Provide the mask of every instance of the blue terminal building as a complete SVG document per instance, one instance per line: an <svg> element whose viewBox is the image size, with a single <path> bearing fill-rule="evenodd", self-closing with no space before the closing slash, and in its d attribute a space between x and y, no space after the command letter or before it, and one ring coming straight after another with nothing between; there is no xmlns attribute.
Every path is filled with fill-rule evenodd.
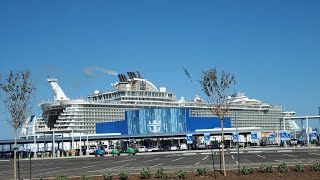
<svg viewBox="0 0 320 180"><path fill-rule="evenodd" d="M189 110L188 108L154 108L150 109L146 109L126 111L125 114L125 119L121 121L98 123L96 126L96 134L115 133L121 133L121 135L134 136L138 135L143 137L143 135L149 136L152 135L164 135L184 134L193 133L199 130L206 129L221 128L221 123L220 118L216 117L190 117ZM226 118L224 122L224 128L231 128L231 122L230 118Z"/></svg>

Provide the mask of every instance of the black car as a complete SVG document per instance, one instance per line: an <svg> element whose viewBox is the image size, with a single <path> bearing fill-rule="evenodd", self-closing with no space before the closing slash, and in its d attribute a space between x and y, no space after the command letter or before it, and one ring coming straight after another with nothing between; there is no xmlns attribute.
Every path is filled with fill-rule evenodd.
<svg viewBox="0 0 320 180"><path fill-rule="evenodd" d="M13 158L14 156L14 152L12 151L6 151L3 153L3 157L6 158Z"/></svg>

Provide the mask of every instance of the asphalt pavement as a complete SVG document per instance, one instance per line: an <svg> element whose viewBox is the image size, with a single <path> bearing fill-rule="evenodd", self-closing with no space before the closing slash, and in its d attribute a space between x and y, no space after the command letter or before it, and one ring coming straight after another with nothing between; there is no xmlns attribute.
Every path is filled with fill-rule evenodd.
<svg viewBox="0 0 320 180"><path fill-rule="evenodd" d="M31 178L50 177L55 177L59 174L63 174L67 176L96 175L102 175L109 172L117 175L122 169L129 173L139 173L141 169L149 167L152 172L154 172L161 167L167 172L172 172L178 169L182 169L190 171L205 167L209 169L220 168L220 149L211 150L201 150L183 151L153 152L139 153L135 155L128 155L124 152L119 156L106 155L105 157L96 157L92 156L55 158L43 158L31 159L31 171L30 170L30 159L19 160L19 169L20 179L28 179L31 173ZM316 147L304 148L298 148L292 147L284 148L255 147L251 148L243 148L239 149L239 155L237 148L231 149L227 149L225 155L226 169L235 169L239 166L254 167L258 167L262 164L266 164L276 166L282 163L286 163L289 165L300 164L313 164L320 161L320 148ZM0 159L0 179L13 179L13 159Z"/></svg>

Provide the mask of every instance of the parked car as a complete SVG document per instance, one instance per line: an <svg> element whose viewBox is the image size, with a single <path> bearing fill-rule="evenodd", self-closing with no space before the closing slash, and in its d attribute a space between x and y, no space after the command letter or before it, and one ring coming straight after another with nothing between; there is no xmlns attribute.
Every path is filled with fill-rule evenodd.
<svg viewBox="0 0 320 180"><path fill-rule="evenodd" d="M90 155L94 155L96 150L96 148L90 147L89 149L89 153Z"/></svg>
<svg viewBox="0 0 320 180"><path fill-rule="evenodd" d="M127 150L128 155L135 155L136 153L136 149L135 148L129 147Z"/></svg>
<svg viewBox="0 0 320 180"><path fill-rule="evenodd" d="M113 149L112 149L111 153L113 157L115 155L120 156L120 152L119 149L115 148Z"/></svg>
<svg viewBox="0 0 320 180"><path fill-rule="evenodd" d="M151 150L154 151L159 151L160 150L158 146L153 146Z"/></svg>
<svg viewBox="0 0 320 180"><path fill-rule="evenodd" d="M171 147L170 145L170 150L173 151L177 151L178 149L178 147L174 145L172 145Z"/></svg>
<svg viewBox="0 0 320 180"><path fill-rule="evenodd" d="M14 154L14 152L12 151L5 151L3 155L4 158L13 158Z"/></svg>
<svg viewBox="0 0 320 180"><path fill-rule="evenodd" d="M206 149L206 144L204 143L201 143L197 144L197 149Z"/></svg>
<svg viewBox="0 0 320 180"><path fill-rule="evenodd" d="M139 153L146 152L147 152L147 150L146 146L140 146L138 150Z"/></svg>
<svg viewBox="0 0 320 180"><path fill-rule="evenodd" d="M101 148L99 150L98 148L95 152L95 157L99 156L102 157L105 155L105 150Z"/></svg>
<svg viewBox="0 0 320 180"><path fill-rule="evenodd" d="M179 150L187 150L188 148L187 144L185 143L181 143L180 146Z"/></svg>

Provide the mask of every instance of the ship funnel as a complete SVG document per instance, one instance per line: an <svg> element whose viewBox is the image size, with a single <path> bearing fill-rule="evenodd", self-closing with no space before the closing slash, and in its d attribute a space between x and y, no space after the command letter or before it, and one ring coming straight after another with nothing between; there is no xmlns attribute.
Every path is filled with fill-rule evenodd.
<svg viewBox="0 0 320 180"><path fill-rule="evenodd" d="M70 99L66 97L66 96L60 87L57 82L57 79L54 79L48 78L48 81L51 86L54 93L54 100L57 101L66 100L70 100Z"/></svg>

